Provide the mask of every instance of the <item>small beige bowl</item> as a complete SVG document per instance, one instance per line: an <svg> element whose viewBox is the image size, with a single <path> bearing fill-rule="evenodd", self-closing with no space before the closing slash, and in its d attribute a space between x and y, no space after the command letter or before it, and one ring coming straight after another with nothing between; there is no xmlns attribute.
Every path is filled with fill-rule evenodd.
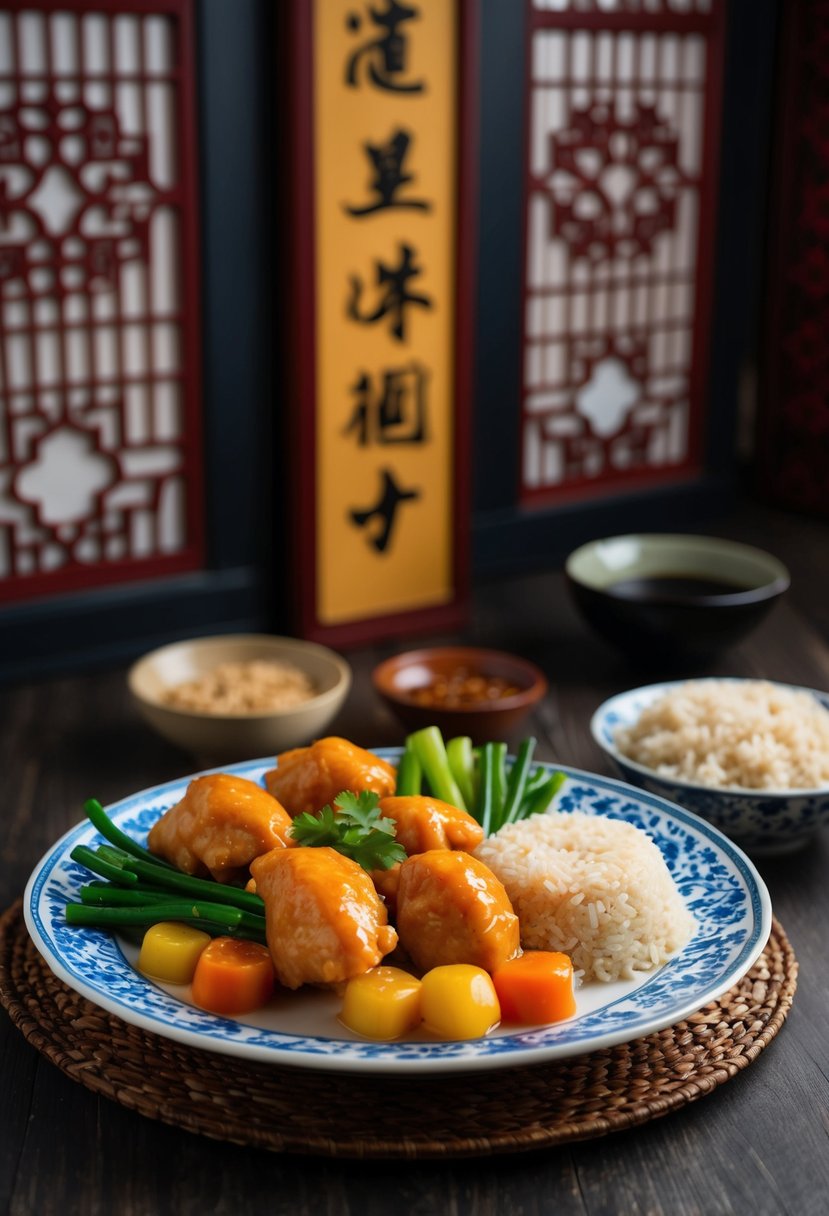
<svg viewBox="0 0 829 1216"><path fill-rule="evenodd" d="M167 645L148 654L134 664L127 675L129 689L144 719L164 738L198 757L220 763L271 755L308 742L322 734L341 708L351 686L351 668L341 656L320 645L291 638L254 634L242 634L201 638ZM320 691L311 699L286 709L234 715L208 713L172 707L164 702L165 693L173 686L205 675L223 663L256 660L289 663L303 671Z"/></svg>

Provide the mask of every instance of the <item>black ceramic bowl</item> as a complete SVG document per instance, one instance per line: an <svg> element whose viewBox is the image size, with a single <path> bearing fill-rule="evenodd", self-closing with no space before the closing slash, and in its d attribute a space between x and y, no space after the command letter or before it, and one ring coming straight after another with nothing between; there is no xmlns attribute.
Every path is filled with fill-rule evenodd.
<svg viewBox="0 0 829 1216"><path fill-rule="evenodd" d="M649 665L665 662L705 660L730 647L751 632L790 585L788 570L778 559L763 550L719 538L680 534L635 534L596 540L580 547L568 557L565 568L568 585L582 614L595 631L637 662Z"/></svg>

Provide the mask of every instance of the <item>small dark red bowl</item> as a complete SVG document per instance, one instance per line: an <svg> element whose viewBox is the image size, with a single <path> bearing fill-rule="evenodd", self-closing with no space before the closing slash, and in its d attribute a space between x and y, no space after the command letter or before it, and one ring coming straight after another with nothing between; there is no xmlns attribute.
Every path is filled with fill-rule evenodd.
<svg viewBox="0 0 829 1216"><path fill-rule="evenodd" d="M531 710L547 692L547 679L538 667L520 657L501 651L470 647L436 647L405 652L387 659L375 668L372 677L376 691L409 731L437 724L446 739L461 735L469 735L475 744L508 739L514 735ZM501 678L519 690L514 694L471 705L457 706L419 704L414 696L415 692L429 686L438 678L449 678L460 670L486 678Z"/></svg>

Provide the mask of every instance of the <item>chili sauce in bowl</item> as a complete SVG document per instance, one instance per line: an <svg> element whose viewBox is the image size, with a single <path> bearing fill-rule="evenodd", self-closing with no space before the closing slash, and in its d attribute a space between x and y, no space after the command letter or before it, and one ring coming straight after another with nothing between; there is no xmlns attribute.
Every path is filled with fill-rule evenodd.
<svg viewBox="0 0 829 1216"><path fill-rule="evenodd" d="M416 730L435 723L447 738L467 734L477 743L508 738L516 732L533 707L546 693L548 685L544 672L522 657L505 652L474 647L448 646L409 651L389 658L376 667L372 676L375 690L408 730Z"/></svg>

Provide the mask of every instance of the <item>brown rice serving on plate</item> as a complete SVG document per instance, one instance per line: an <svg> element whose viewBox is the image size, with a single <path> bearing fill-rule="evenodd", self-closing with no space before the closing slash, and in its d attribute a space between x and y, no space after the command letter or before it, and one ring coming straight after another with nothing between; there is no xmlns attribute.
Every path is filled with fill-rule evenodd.
<svg viewBox="0 0 829 1216"><path fill-rule="evenodd" d="M809 692L789 689L766 681L691 680L667 692L642 711L634 725L617 729L613 740L621 754L661 775L713 787L764 790L815 789L829 784L829 713Z"/></svg>
<svg viewBox="0 0 829 1216"><path fill-rule="evenodd" d="M523 948L560 951L570 955L575 970L585 978L606 981L629 979L662 965L691 938L695 922L675 884L658 847L643 830L623 821L578 813L549 812L505 827L479 845L476 854L503 882L520 922Z"/></svg>

